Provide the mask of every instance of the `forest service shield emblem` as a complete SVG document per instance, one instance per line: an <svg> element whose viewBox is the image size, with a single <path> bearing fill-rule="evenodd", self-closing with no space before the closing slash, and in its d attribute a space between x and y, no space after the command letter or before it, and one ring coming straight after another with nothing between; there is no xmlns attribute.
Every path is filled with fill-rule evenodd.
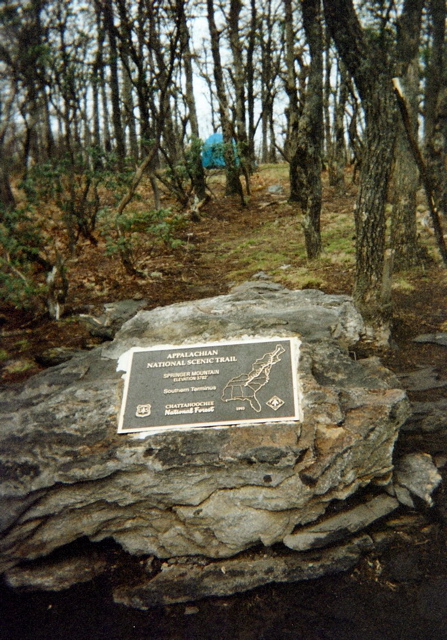
<svg viewBox="0 0 447 640"><path fill-rule="evenodd" d="M151 413L151 404L147 403L148 404L143 404L137 405L136 412L136 417L146 417L150 415Z"/></svg>

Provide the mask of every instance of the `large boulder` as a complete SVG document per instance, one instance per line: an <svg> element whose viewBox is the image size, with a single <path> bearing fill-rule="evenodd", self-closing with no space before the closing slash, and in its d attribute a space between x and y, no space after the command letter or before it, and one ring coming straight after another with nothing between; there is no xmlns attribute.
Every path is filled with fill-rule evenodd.
<svg viewBox="0 0 447 640"><path fill-rule="evenodd" d="M398 507L397 499L387 497L373 502L375 517L354 509L352 527L342 517L338 535L333 531L337 518L308 536L306 525L332 517L334 509L367 485L372 498L391 482L393 450L399 428L408 415L408 402L393 375L374 358L356 361L348 351L362 336L363 322L348 296L328 296L318 291L290 291L269 283L249 283L228 295L140 312L123 326L113 342L31 378L27 383L0 393L0 458L1 462L0 543L0 568L11 585L51 587L51 575L55 575L54 588L62 588L93 574L107 570L104 562L98 559L98 542L112 539L125 553L142 560L147 568L139 578L141 597L135 598L135 575L129 587L125 578L115 593L118 601L142 607L160 603L173 580L177 586L164 601L183 601L195 596L233 592L275 580L292 580L348 568L372 542L367 536L348 537ZM302 340L298 368L303 420L153 433L117 435L117 418L121 402L123 354L130 348L271 336L298 337ZM94 549L91 571L86 573L73 559L62 552L81 539ZM305 560L327 538L327 544L345 537L337 552L332 546L318 561ZM257 579L252 554L263 548L268 555L260 555ZM237 579L224 568L231 557L231 568L241 562ZM195 591L189 586L198 572ZM184 576L185 584L179 587L179 574ZM206 587L199 589L206 573Z"/></svg>

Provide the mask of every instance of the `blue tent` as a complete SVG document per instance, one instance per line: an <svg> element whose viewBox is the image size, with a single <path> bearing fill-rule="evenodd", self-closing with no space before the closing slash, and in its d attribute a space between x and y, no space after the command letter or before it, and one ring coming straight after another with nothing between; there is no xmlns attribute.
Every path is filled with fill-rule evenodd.
<svg viewBox="0 0 447 640"><path fill-rule="evenodd" d="M202 154L202 161L203 167L209 169L225 167L224 150L223 135L220 133L215 133L208 137L204 144ZM233 146L235 154L237 155L237 150L236 143L233 139Z"/></svg>

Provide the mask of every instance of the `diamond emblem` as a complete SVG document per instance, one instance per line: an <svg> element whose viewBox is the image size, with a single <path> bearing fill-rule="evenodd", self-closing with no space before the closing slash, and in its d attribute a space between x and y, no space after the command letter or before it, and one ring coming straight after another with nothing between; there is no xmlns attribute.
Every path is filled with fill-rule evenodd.
<svg viewBox="0 0 447 640"><path fill-rule="evenodd" d="M276 411L281 407L284 405L284 401L280 398L278 396L274 395L266 402L267 406L268 406L275 411Z"/></svg>

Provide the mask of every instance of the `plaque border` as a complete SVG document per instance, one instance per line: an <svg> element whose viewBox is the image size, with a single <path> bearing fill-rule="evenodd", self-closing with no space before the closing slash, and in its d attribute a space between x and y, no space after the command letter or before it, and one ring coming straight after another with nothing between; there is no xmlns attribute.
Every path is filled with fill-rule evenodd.
<svg viewBox="0 0 447 640"><path fill-rule="evenodd" d="M124 357L127 368L123 376L124 382L120 410L118 416L118 434L140 434L145 437L152 434L159 434L169 431L189 431L197 429L226 428L276 422L302 422L302 405L301 401L302 395L298 378L298 366L300 349L302 342L297 336L270 336L228 340L218 340L210 342L171 344L158 345L147 347L133 347L122 353L118 360L118 364ZM206 422L200 423L189 423L174 425L161 425L143 428L124 428L123 424L134 353L156 351L171 351L175 349L204 348L229 345L238 345L260 343L272 343L276 341L288 341L290 345L290 355L292 366L292 386L294 401L294 417L283 417L257 418Z"/></svg>

